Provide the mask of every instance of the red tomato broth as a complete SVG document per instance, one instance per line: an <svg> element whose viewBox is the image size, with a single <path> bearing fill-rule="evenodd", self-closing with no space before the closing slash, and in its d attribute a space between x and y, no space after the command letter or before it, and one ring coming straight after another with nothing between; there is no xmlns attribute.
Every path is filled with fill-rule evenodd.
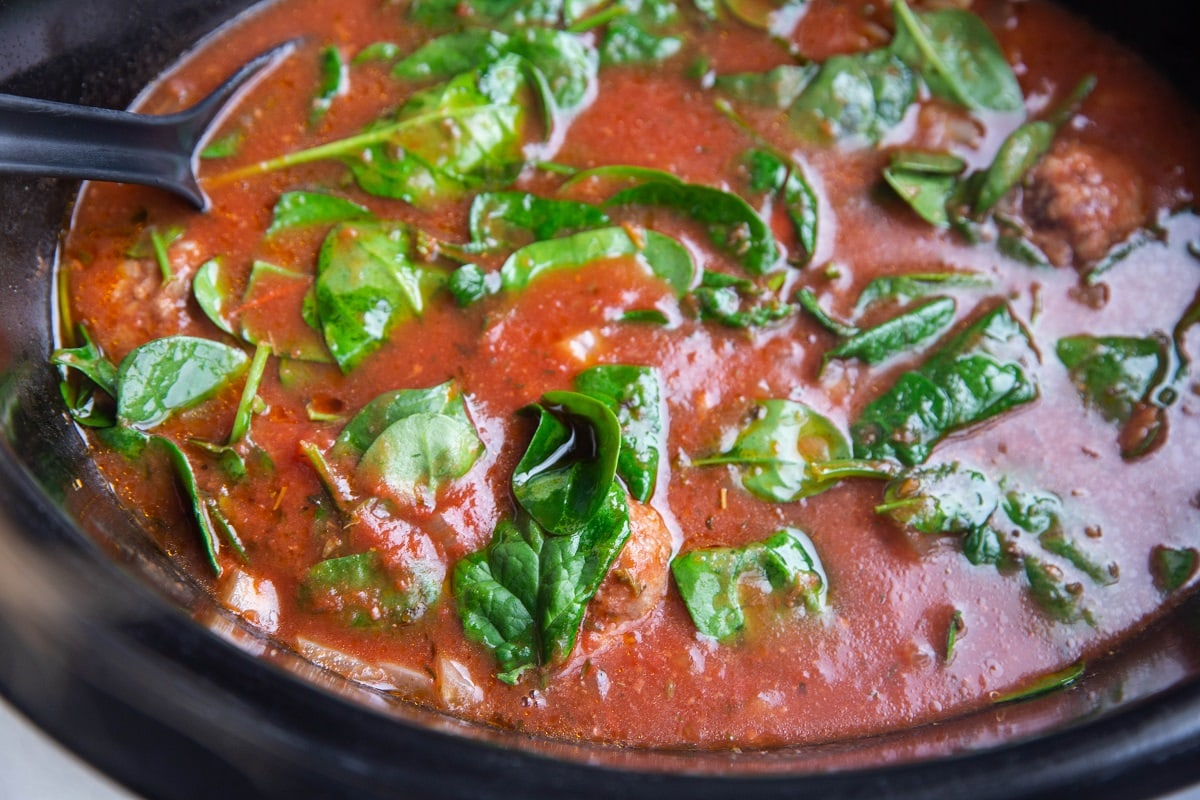
<svg viewBox="0 0 1200 800"><path fill-rule="evenodd" d="M317 364L290 390L270 368L259 391L267 410L252 421L254 440L274 466L266 478L228 485L223 505L247 546L249 567L226 552L223 563L271 580L280 599L278 641L312 641L363 659L433 674L437 658L459 661L482 692L475 702L450 702L424 690L411 698L467 718L550 736L657 746L764 746L845 739L923 724L966 712L1080 658L1097 656L1158 615L1164 602L1149 573L1148 552L1153 545L1195 546L1200 519L1189 455L1200 450L1200 401L1192 388L1173 409L1168 445L1142 460L1126 464L1115 449L1115 429L1084 408L1052 350L1057 337L1087 331L1140 336L1170 324L1188 305L1199 275L1182 244L1200 234L1195 217L1174 222L1169 244L1135 251L1111 273L1108 302L1100 313L1075 300L1080 277L1070 269L1034 270L925 226L897 200L872 189L887 158L879 150L848 151L799 143L774 112L751 110L746 116L778 149L797 153L822 193L822 238L816 263L788 279L814 288L833 314L848 315L860 290L875 276L934 270L974 270L995 279L988 292L958 295L961 323L985 296L1006 297L1041 345L1040 399L937 446L935 461L955 460L1058 494L1078 516L1102 527L1103 554L1121 564L1118 584L1090 592L1101 602L1096 626L1052 622L1009 575L965 561L954 539L907 533L873 511L882 487L855 480L799 502L772 505L752 497L726 467L689 467L686 459L717 452L760 398L788 398L807 403L843 429L915 359L903 356L881 367L833 364L818 378L821 356L834 338L804 314L753 334L687 318L670 328L616 321L619 310L670 303L671 291L638 264L618 259L542 276L523 291L460 309L443 296L349 374ZM496 521L513 513L510 478L533 427L518 411L593 363L656 364L668 393L669 431L664 476L651 503L663 514L680 551L754 542L789 524L810 534L829 577L829 609L821 616L753 612L738 642L720 644L699 636L674 585L650 615L603 647L510 686L497 681L494 656L466 640L449 589L422 619L400 629L357 629L295 605L305 571L328 554L311 521L323 485L297 442L330 445L343 423L310 423L305 404L316 401L349 416L383 391L458 381L487 452L466 476L443 490L435 510L405 517L432 538L447 565L488 544ZM311 274L323 232L293 232L262 242L275 198L289 188L332 187L386 219L399 219L459 242L467 237L467 200L426 210L362 193L338 164L319 163L226 184L209 180L214 211L201 216L151 190L92 184L84 192L64 248L72 311L115 363L140 342L177 333L217 335L185 290L197 266L219 255L244 279L255 257ZM382 37L412 50L424 34L375 0L340 3L300 0L271 5L223 34L149 93L142 108L159 113L192 103L245 59L283 39L306 35L299 53L261 81L225 123L248 131L237 163L258 161L352 133L404 98L381 67L356 68L353 87L313 129L306 123L318 48L331 42L351 53ZM1173 209L1195 196L1200 170L1190 139L1198 120L1113 43L1040 3L976 4L1019 71L1025 92L1059 96L1088 71L1100 80L1071 135L1120 152L1146 180L1154 209ZM727 187L744 178L735 165L752 141L713 107L711 96L678 69L604 67L596 100L574 120L554 160L580 168L621 162L665 169L693 182ZM101 452L97 457L120 495L201 581L210 580L185 508L161 470ZM874 45L883 17L856 4L814 1L793 37L802 51L817 58ZM785 63L786 51L763 47L761 33L737 25L695 35L689 55L707 55L718 74ZM162 433L219 440L231 422L237 389L170 419ZM185 240L170 251L177 277L162 290L157 266L124 254L150 224L186 226ZM389 552L387 532L349 528L341 535L357 547ZM702 235L661 212L653 227L703 248ZM946 632L956 608L968 623L947 663ZM550 177L526 173L515 187L551 191ZM708 253L710 264L735 273L730 257ZM832 260L841 276L822 279L822 264ZM216 161L205 166L207 180L227 167Z"/></svg>

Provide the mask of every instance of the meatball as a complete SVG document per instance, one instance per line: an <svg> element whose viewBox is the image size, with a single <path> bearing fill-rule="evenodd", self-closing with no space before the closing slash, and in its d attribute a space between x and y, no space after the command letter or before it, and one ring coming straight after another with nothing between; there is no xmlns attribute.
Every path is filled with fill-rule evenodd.
<svg viewBox="0 0 1200 800"><path fill-rule="evenodd" d="M650 506L630 500L629 505L631 533L628 541L590 603L584 629L584 649L593 652L603 647L611 637L621 633L651 612L666 595L669 577L669 567L673 546L672 534L658 512Z"/></svg>
<svg viewBox="0 0 1200 800"><path fill-rule="evenodd" d="M1124 240L1146 222L1147 212L1143 180L1135 168L1115 154L1097 146L1070 140L1056 142L1048 154L1031 170L1024 183L1021 211L1030 230L1030 237L1054 265L1079 267L1094 263L1104 257L1114 245Z"/></svg>

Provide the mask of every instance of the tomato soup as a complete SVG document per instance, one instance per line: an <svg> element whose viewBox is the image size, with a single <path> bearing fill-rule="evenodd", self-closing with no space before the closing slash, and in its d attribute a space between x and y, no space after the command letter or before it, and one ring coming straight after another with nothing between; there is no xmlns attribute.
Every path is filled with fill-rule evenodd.
<svg viewBox="0 0 1200 800"><path fill-rule="evenodd" d="M1200 343L1200 220L1190 211L1200 180L1197 115L1130 53L1054 6L1035 2L637 2L277 0L219 33L149 90L139 110L165 114L196 102L252 56L291 39L293 49L240 97L205 144L199 173L212 207L203 214L152 189L91 183L80 197L60 258L63 396L114 489L163 549L264 636L353 681L470 720L552 737L659 747L752 747L821 742L918 726L1047 690L1068 690L1093 661L1176 603L1195 585L1200 534L1200 399L1191 361Z"/></svg>

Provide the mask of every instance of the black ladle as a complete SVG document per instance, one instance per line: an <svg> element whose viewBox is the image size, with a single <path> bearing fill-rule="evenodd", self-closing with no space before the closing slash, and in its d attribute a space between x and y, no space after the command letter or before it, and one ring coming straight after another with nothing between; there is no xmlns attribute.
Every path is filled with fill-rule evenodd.
<svg viewBox="0 0 1200 800"><path fill-rule="evenodd" d="M210 130L235 95L253 79L288 56L298 43L289 41L252 59L199 103L183 111L167 115L153 116L0 94L0 172L142 184L165 189L182 197L204 212L211 204L198 182L196 172L200 152Z"/></svg>

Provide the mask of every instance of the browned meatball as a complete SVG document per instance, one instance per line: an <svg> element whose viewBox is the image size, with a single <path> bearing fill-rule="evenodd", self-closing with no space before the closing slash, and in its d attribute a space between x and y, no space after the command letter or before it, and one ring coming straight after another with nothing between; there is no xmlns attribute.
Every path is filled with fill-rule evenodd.
<svg viewBox="0 0 1200 800"><path fill-rule="evenodd" d="M1143 179L1136 169L1115 154L1100 147L1073 140L1059 140L1025 179L1022 209L1033 241L1056 266L1084 266L1098 261L1113 247L1146 223L1147 212Z"/></svg>
<svg viewBox="0 0 1200 800"><path fill-rule="evenodd" d="M628 628L626 624L640 620L662 601L667 589L672 548L672 535L659 513L651 506L629 500L631 536L589 606L585 627L585 650L592 651L599 649L610 635L619 633Z"/></svg>

